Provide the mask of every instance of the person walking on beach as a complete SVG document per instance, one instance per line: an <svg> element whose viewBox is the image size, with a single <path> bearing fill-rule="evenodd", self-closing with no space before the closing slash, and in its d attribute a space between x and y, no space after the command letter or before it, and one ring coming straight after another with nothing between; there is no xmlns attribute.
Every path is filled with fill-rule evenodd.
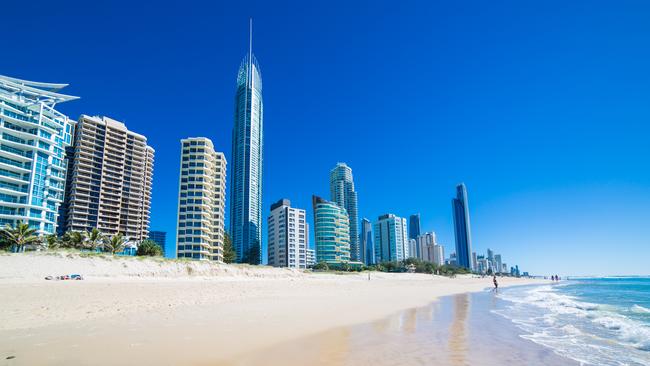
<svg viewBox="0 0 650 366"><path fill-rule="evenodd" d="M498 284L497 279L495 274L493 277L494 290L497 291L498 289Z"/></svg>

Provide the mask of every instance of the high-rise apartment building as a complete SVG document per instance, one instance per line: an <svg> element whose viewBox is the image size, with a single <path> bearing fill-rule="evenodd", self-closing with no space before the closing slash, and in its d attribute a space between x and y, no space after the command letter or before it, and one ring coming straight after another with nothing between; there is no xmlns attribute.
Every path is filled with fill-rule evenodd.
<svg viewBox="0 0 650 366"><path fill-rule="evenodd" d="M357 194L354 187L354 182L351 168L344 163L338 163L330 172L329 179L331 200L346 210L349 216L350 228L350 248L352 261L361 261L362 255L359 243L358 216L358 209Z"/></svg>
<svg viewBox="0 0 650 366"><path fill-rule="evenodd" d="M417 239L421 232L420 223L420 214L418 213L419 214L414 214L409 217L409 239Z"/></svg>
<svg viewBox="0 0 650 366"><path fill-rule="evenodd" d="M164 255L166 252L165 248L166 246L166 234L168 234L164 231L156 231L151 230L149 233L148 239L151 240L157 244L162 250Z"/></svg>
<svg viewBox="0 0 650 366"><path fill-rule="evenodd" d="M457 265L472 270L472 256L470 223L467 193L465 184L461 183L456 188L456 198L452 199L452 203L454 227L457 261Z"/></svg>
<svg viewBox="0 0 650 366"><path fill-rule="evenodd" d="M445 259L444 252L444 247L441 245L436 244L434 245L433 254L433 263L436 265L440 266L444 265L444 257Z"/></svg>
<svg viewBox="0 0 650 366"><path fill-rule="evenodd" d="M203 260L223 261L224 228L226 178L226 160L223 153L215 151L212 141L204 137L181 139L182 148L179 186L177 234L177 258L185 258Z"/></svg>
<svg viewBox="0 0 650 366"><path fill-rule="evenodd" d="M363 218L361 224L361 229L359 241L360 245L361 258L361 262L367 265L371 265L375 264L375 253L372 230L372 226L371 222L367 218Z"/></svg>
<svg viewBox="0 0 650 366"><path fill-rule="evenodd" d="M0 144L0 226L9 225L14 226L19 222L25 222L40 234L50 234L55 232L64 195L67 165L66 161L65 150L71 143L75 122L55 109L56 104L73 100L78 98L58 93L68 84L47 83L27 81L0 75L0 129L2 134Z"/></svg>
<svg viewBox="0 0 650 366"><path fill-rule="evenodd" d="M378 219L374 224L374 233L375 257L378 262L395 261L401 261L409 257L408 248L407 228L406 219L398 217L392 214L385 214L378 217Z"/></svg>
<svg viewBox="0 0 650 366"><path fill-rule="evenodd" d="M94 117L83 115L78 119L73 146L68 151L69 164L67 177L66 198L62 213L63 218L61 231L86 231L95 228L107 235L123 234L128 240L138 242L148 238L149 232L154 156L154 149L147 145L147 138L130 130L122 123L107 117Z"/></svg>
<svg viewBox="0 0 650 366"><path fill-rule="evenodd" d="M314 214L314 229L316 249L316 258L317 262L325 262L331 265L338 265L350 262L350 235L349 218L346 210L335 203L313 195L312 199Z"/></svg>
<svg viewBox="0 0 650 366"><path fill-rule="evenodd" d="M436 238L435 233L431 232L427 232L420 235L416 238L416 252L411 254L412 257L416 257L422 260L434 263L434 247L436 244Z"/></svg>
<svg viewBox="0 0 650 366"><path fill-rule="evenodd" d="M291 207L291 202L287 199L283 199L271 205L271 212L267 220L267 225L268 265L278 267L303 268L307 268L307 251L309 244L308 224L306 222L305 210Z"/></svg>
<svg viewBox="0 0 650 366"><path fill-rule="evenodd" d="M500 254L496 254L495 256L494 254L494 268L495 272L499 273L502 272L502 257Z"/></svg>
<svg viewBox="0 0 650 366"><path fill-rule="evenodd" d="M238 262L245 262L255 264L261 263L262 253L262 187L263 155L263 114L262 79L258 63L252 52L252 21L251 23L249 52L242 62L238 71L235 101L234 125L232 133L232 167L230 194L230 233Z"/></svg>
<svg viewBox="0 0 650 366"><path fill-rule="evenodd" d="M307 248L306 253L306 264L307 268L309 268L313 267L316 263L316 254L314 249Z"/></svg>
<svg viewBox="0 0 650 366"><path fill-rule="evenodd" d="M423 259L418 256L421 255L418 241L415 239L408 239L409 257L412 258Z"/></svg>

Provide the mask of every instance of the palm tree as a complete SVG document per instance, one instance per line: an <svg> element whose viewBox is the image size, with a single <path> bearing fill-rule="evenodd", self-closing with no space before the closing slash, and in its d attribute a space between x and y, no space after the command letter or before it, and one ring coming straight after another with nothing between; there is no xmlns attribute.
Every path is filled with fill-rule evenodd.
<svg viewBox="0 0 650 366"><path fill-rule="evenodd" d="M50 234L43 237L43 241L42 242L44 246L48 249L53 249L59 247L60 245L59 239L56 234Z"/></svg>
<svg viewBox="0 0 650 366"><path fill-rule="evenodd" d="M76 231L68 231L64 236L64 242L67 244L64 246L72 248L81 249L84 247L84 246L86 239L84 232Z"/></svg>
<svg viewBox="0 0 650 366"><path fill-rule="evenodd" d="M109 238L105 238L104 241L104 250L110 251L113 254L115 254L123 251L125 246L126 241L121 233L119 233Z"/></svg>
<svg viewBox="0 0 650 366"><path fill-rule="evenodd" d="M104 240L103 235L97 228L93 228L90 232L86 232L85 234L86 240L86 244L85 246L92 251L93 251L103 244Z"/></svg>
<svg viewBox="0 0 650 366"><path fill-rule="evenodd" d="M36 234L36 229L32 229L27 223L22 222L18 222L16 226L14 227L7 225L2 229L1 234L7 241L15 250L16 252L20 252L24 251L24 246L31 244L36 243L40 240Z"/></svg>

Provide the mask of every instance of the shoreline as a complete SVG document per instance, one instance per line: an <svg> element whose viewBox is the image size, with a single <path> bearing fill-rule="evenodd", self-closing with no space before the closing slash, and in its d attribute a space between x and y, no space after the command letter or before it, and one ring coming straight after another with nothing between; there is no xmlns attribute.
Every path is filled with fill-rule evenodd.
<svg viewBox="0 0 650 366"><path fill-rule="evenodd" d="M423 365L464 365L491 366L509 364L531 364L543 366L580 366L581 362L559 354L555 349L537 343L525 337L527 333L518 328L516 324L496 313L494 309L504 309L510 301L499 299L493 292L484 290L443 296L426 306L404 309L374 321L331 329L246 354L241 354L217 365L224 366L257 365L261 364L299 366L307 359L314 365Z"/></svg>
<svg viewBox="0 0 650 366"><path fill-rule="evenodd" d="M65 256L32 255L28 256L0 256L0 290L4 295L3 305L6 311L0 312L0 339L7 339L0 347L0 360L13 355L12 365L25 364L60 363L130 364L159 362L163 364L213 364L226 361L238 355L309 336L331 329L376 321L399 311L428 305L444 296L479 291L491 286L491 279L462 276L453 279L423 274L371 273L371 280L367 281L367 273L349 274L307 273L299 271L264 267L213 265L209 267L210 276L203 275L204 265L184 262L168 265L152 260L85 258L69 258ZM47 281L37 279L41 273L71 267L89 269L83 281ZM542 280L502 278L500 286L546 283ZM22 266L27 273L7 279L11 267ZM198 267L192 275L182 272L187 264ZM32 265L24 268L23 258ZM139 278L137 270L147 275ZM154 269L163 274L157 277Z"/></svg>

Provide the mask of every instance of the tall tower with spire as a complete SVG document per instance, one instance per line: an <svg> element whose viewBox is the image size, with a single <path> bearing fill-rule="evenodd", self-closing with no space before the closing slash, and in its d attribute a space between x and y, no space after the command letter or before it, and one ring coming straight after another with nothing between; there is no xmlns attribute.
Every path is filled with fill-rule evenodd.
<svg viewBox="0 0 650 366"><path fill-rule="evenodd" d="M243 59L238 72L235 100L234 123L232 134L232 163L230 201L230 233L237 261L255 264L261 263L262 253L261 249L262 201L263 132L263 114L262 81L259 65L252 51L252 18L249 24L249 46L248 53Z"/></svg>

